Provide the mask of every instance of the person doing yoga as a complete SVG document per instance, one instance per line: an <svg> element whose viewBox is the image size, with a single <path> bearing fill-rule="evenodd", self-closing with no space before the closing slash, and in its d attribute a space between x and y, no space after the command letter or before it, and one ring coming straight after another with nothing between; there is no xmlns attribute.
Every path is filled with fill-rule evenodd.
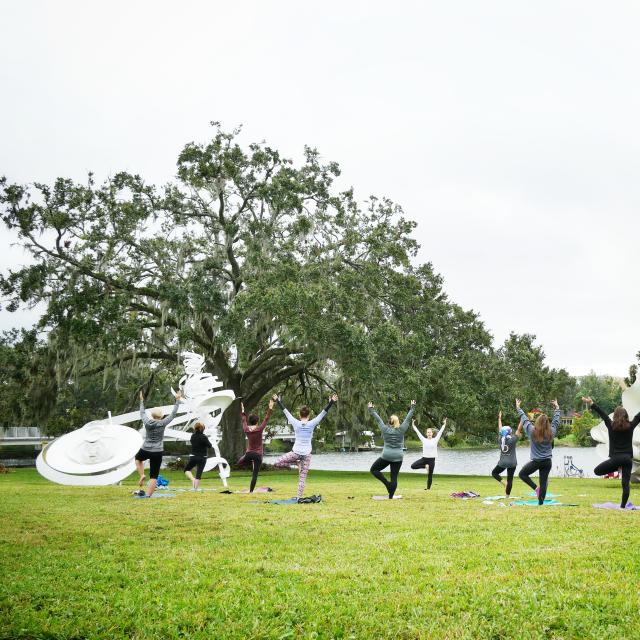
<svg viewBox="0 0 640 640"><path fill-rule="evenodd" d="M201 422L197 422L194 426L194 432L190 439L192 451L184 471L185 475L191 480L193 490L197 491L199 487L202 475L206 464L208 449L213 448L212 444L204 433L205 425ZM195 466L196 470L196 476L194 477L191 471Z"/></svg>
<svg viewBox="0 0 640 640"><path fill-rule="evenodd" d="M273 395L273 400L278 403L288 421L294 428L295 440L292 451L283 455L275 463L275 467L284 468L299 464L299 478L297 494L298 501L303 497L307 474L311 464L312 438L315 427L322 421L332 407L338 400L338 395L332 394L326 407L313 419L309 420L310 410L306 404L299 409L299 419L295 419L283 403L278 395Z"/></svg>
<svg viewBox="0 0 640 640"><path fill-rule="evenodd" d="M412 399L409 411L401 425L397 415L390 416L388 424L384 423L374 408L373 404L369 401L368 406L369 411L380 427L384 443L382 454L373 464L370 469L371 474L383 483L387 490L389 499L393 499L397 486L397 477L403 461L404 434L407 430L416 407L416 401ZM390 480L387 480L381 471L390 466Z"/></svg>
<svg viewBox="0 0 640 640"><path fill-rule="evenodd" d="M621 406L615 408L612 419L589 397L583 397L582 400L589 405L590 409L594 412L603 420L609 435L609 458L595 467L594 473L599 476L605 475L619 469L621 474L622 495L620 509L626 508L630 493L630 477L632 469L633 449L632 441L633 437L633 432L640 422L640 412L631 421L625 408Z"/></svg>
<svg viewBox="0 0 640 640"><path fill-rule="evenodd" d="M428 467L428 477L426 490L430 489L432 485L432 478L435 465L435 461L437 457L437 446L446 426L447 419L445 417L443 423L435 437L431 428L426 429L426 437L421 434L417 428L414 420L412 420L412 426L418 437L421 440L423 448L423 457L411 464L411 469L422 469Z"/></svg>
<svg viewBox="0 0 640 640"><path fill-rule="evenodd" d="M502 421L502 412L500 411L498 415L498 427L500 450L500 457L498 463L491 472L492 477L505 486L505 495L510 497L513 481L514 473L517 466L516 448L517 442L522 433L522 428L523 424L521 419L516 434L513 434L510 426L503 426ZM506 486L500 474L506 470L507 475Z"/></svg>
<svg viewBox="0 0 640 640"><path fill-rule="evenodd" d="M247 448L245 454L239 459L237 464L242 467L252 464L252 477L249 491L253 492L256 484L263 457L263 432L272 414L275 400L271 399L264 419L262 423L258 425L259 419L258 415L254 414L247 415L244 410L244 406L241 402L241 417L243 430L247 438Z"/></svg>
<svg viewBox="0 0 640 640"><path fill-rule="evenodd" d="M543 505L547 491L549 474L551 470L553 441L559 426L561 413L557 400L551 400L555 411L551 422L546 414L541 414L536 418L535 426L531 423L526 414L520 407L521 401L516 398L516 407L526 434L530 441L531 449L531 460L523 466L519 473L519 478L534 490L538 498L538 504ZM538 488L529 476L539 469L540 486Z"/></svg>
<svg viewBox="0 0 640 640"><path fill-rule="evenodd" d="M140 390L140 416L145 428L145 438L142 446L135 456L135 464L140 477L139 486L143 486L145 480L144 469L144 461L149 460L150 466L150 479L148 484L147 493L142 489L137 494L142 497L151 497L157 488L157 480L162 462L164 430L176 416L181 399L181 391L177 392L175 397L176 401L171 413L166 417L158 410L152 411L150 419L146 414L144 404L144 395Z"/></svg>

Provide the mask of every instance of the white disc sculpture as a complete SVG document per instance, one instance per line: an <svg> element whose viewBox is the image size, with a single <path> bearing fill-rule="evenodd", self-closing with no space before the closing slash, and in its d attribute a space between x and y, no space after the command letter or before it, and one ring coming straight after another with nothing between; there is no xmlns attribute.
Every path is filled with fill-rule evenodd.
<svg viewBox="0 0 640 640"><path fill-rule="evenodd" d="M640 410L640 378L638 378L633 385L625 390L622 395L622 404L627 411L631 420ZM609 457L609 434L604 422L601 422L591 429L591 437L600 444L597 445L597 451L600 456L605 459ZM632 442L633 446L633 455L632 480L635 482L640 482L640 427L634 430L633 438Z"/></svg>
<svg viewBox="0 0 640 640"><path fill-rule="evenodd" d="M81 428L57 438L44 447L36 461L37 471L47 479L60 484L79 486L104 486L118 483L135 471L134 456L142 445L144 428L137 430L124 425L141 420L139 410L116 416L109 415L108 421L98 420L89 422ZM220 456L219 445L221 438L218 428L223 413L236 397L233 391L212 391L224 385L215 376L203 372L205 361L204 357L192 352L184 352L185 375L179 380L184 399L178 410L179 415L172 423L172 428L165 428L165 440L189 441L191 436L187 429L198 420L205 425L205 432L213 446L215 455L207 460L205 472L218 466L220 476L225 487L231 471L228 462ZM170 413L173 407L169 405L148 409L166 414Z"/></svg>

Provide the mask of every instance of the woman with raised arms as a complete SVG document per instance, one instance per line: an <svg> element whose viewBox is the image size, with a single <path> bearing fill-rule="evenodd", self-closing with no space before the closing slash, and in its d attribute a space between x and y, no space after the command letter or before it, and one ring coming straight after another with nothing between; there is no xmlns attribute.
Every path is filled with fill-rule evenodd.
<svg viewBox="0 0 640 640"><path fill-rule="evenodd" d="M437 450L438 444L446 426L447 420L445 417L443 423L435 437L431 428L428 428L425 433L426 437L421 434L416 425L414 420L412 420L412 426L418 437L421 440L423 448L423 456L411 465L411 469L423 469L428 467L427 490L431 489L433 473L437 456Z"/></svg>
<svg viewBox="0 0 640 640"><path fill-rule="evenodd" d="M516 398L516 407L526 434L530 441L531 451L531 460L524 465L519 473L519 478L534 490L538 498L538 504L543 506L548 486L548 479L552 466L552 456L553 442L559 426L561 413L557 400L553 400L554 414L551 422L546 414L541 414L537 417L534 426L530 421L527 415L521 408L521 400ZM530 477L535 471L539 471L540 487L536 485Z"/></svg>
<svg viewBox="0 0 640 640"><path fill-rule="evenodd" d="M397 477L402 464L404 453L404 435L407 430L416 407L416 401L412 399L409 411L401 425L397 415L390 416L388 424L384 423L374 408L373 404L369 401L368 406L369 411L380 427L384 443L382 454L372 465L370 471L374 476L384 484L387 490L389 499L393 499L397 488ZM387 480L381 471L390 466L390 480Z"/></svg>
<svg viewBox="0 0 640 640"><path fill-rule="evenodd" d="M299 478L297 496L299 502L303 496L307 475L311 463L312 441L313 432L316 427L324 418L333 405L338 401L338 395L332 394L326 407L313 419L309 420L310 408L304 404L299 411L299 419L294 418L277 394L273 396L273 401L278 403L288 421L294 427L295 439L292 451L283 455L276 461L275 467L284 468L299 464Z"/></svg>
<svg viewBox="0 0 640 640"><path fill-rule="evenodd" d="M630 477L632 468L633 450L632 440L634 430L640 422L640 412L630 422L627 410L622 406L616 407L613 414L613 420L589 397L583 397L582 400L589 405L590 409L598 415L604 422L609 434L609 458L595 467L594 473L599 476L603 476L619 469L621 473L622 494L620 508L626 508L630 493Z"/></svg>
<svg viewBox="0 0 640 640"><path fill-rule="evenodd" d="M523 424L521 419L515 435L512 432L512 428L502 424L502 412L499 410L498 419L498 428L500 451L500 457L498 463L491 472L492 477L505 486L505 496L510 497L514 475L517 464L516 448L518 439L522 434ZM506 486L501 475L506 469L507 475Z"/></svg>

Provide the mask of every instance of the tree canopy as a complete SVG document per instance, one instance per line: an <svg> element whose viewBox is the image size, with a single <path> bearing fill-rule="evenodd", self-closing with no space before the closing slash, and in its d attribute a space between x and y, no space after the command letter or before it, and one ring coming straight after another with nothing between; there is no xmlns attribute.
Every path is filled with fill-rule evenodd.
<svg viewBox="0 0 640 640"><path fill-rule="evenodd" d="M240 145L238 131L226 132L215 122L213 138L206 144L188 143L178 157L176 180L160 188L146 183L140 176L122 172L98 185L91 174L84 184L61 178L51 184L19 185L0 179L0 203L4 223L31 254L33 263L1 275L0 285L8 310L40 303L45 310L35 330L47 338L36 357L49 368L50 399L56 397L62 385L116 371L147 380L159 367L178 375L180 350L193 349L204 354L209 368L252 409L273 392L283 392L291 403L303 398L321 402L320 396L336 389L343 401L332 419L342 424L363 420L368 399L390 412L400 411L416 397L422 418L435 424L446 414L462 433L479 433L492 428L497 410L511 404L516 393L536 405L562 393L570 380L565 371L545 368L544 354L532 336L512 336L498 349L478 316L450 301L431 263L415 265L417 244L412 234L415 225L395 202L376 196L360 201L351 189L339 190L334 183L341 171L335 162L324 163L317 150L305 147L302 161L296 164L265 144ZM226 455L240 452L243 442L235 403L222 420ZM47 402L40 409L53 410L55 402Z"/></svg>

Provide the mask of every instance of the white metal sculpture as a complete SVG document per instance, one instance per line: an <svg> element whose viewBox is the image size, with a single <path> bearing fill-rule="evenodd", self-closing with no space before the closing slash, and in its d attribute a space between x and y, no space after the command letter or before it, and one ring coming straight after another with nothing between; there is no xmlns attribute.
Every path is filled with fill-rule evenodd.
<svg viewBox="0 0 640 640"><path fill-rule="evenodd" d="M202 422L205 426L204 432L212 444L214 449L215 455L207 460L204 471L208 471L217 466L220 477L225 487L227 486L226 480L230 474L230 468L228 462L220 454L219 446L222 436L218 428L224 412L235 399L235 393L231 390L213 391L223 386L216 376L203 372L205 361L204 357L194 352L183 352L185 374L180 381L184 404L188 410L189 420L184 427L186 429L196 422ZM182 430L176 429L165 429L165 437L169 436L179 440L189 440L191 435Z"/></svg>
<svg viewBox="0 0 640 640"><path fill-rule="evenodd" d="M44 447L36 461L36 466L40 474L51 481L61 484L79 486L104 486L117 483L135 471L134 456L143 443L143 429L137 430L124 425L140 420L139 410L116 416L109 415L108 421L100 420L91 421L81 428L57 438ZM205 425L205 432L214 447L215 456L208 459L205 471L218 467L224 486L230 474L228 462L220 456L219 445L221 438L218 428L223 413L236 397L233 391L213 391L223 385L215 376L203 372L205 361L204 357L192 352L184 352L185 375L180 379L183 401L178 410L179 414L172 423L172 428L165 429L165 440L189 441L191 436L187 429L199 420ZM166 415L171 412L173 405L149 408Z"/></svg>
<svg viewBox="0 0 640 640"><path fill-rule="evenodd" d="M640 378L638 378L633 385L625 390L622 395L622 404L631 418L640 412ZM603 458L609 458L609 434L604 422L601 422L591 429L591 437L598 443L597 448L598 454ZM632 479L637 482L640 482L640 427L634 430L633 438L632 442L633 446L633 456Z"/></svg>

